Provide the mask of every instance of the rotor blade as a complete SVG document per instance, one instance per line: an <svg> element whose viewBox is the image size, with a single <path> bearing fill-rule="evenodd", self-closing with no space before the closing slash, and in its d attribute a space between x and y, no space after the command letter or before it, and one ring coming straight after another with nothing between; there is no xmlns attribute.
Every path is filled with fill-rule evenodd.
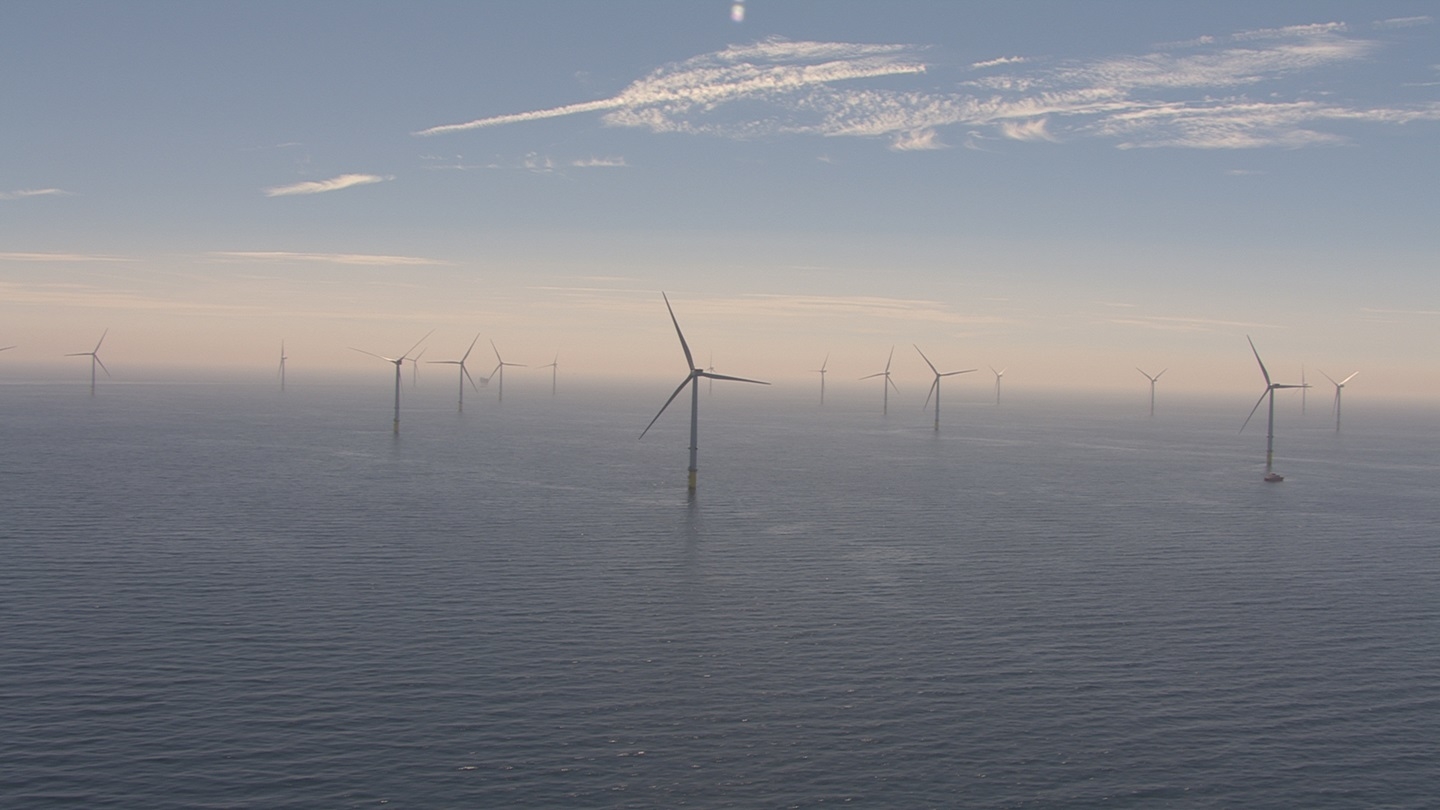
<svg viewBox="0 0 1440 810"><path fill-rule="evenodd" d="M467 349L463 356L462 354L461 363L468 359L469 354L470 354L480 335L478 332Z"/></svg>
<svg viewBox="0 0 1440 810"><path fill-rule="evenodd" d="M921 355L924 360L934 373L939 374L938 369L933 365L919 348L918 345L912 344L917 350Z"/></svg>
<svg viewBox="0 0 1440 810"><path fill-rule="evenodd" d="M102 333L101 338L97 342L95 349L93 351L97 352L103 342L105 338L108 333L108 327Z"/></svg>
<svg viewBox="0 0 1440 810"><path fill-rule="evenodd" d="M380 355L361 349L349 346L352 350L392 363L398 362L395 358L391 358Z"/></svg>
<svg viewBox="0 0 1440 810"><path fill-rule="evenodd" d="M931 398L935 393L939 385L938 375L927 393L926 401L922 405L922 411L926 409Z"/></svg>
<svg viewBox="0 0 1440 810"><path fill-rule="evenodd" d="M894 384L893 380L889 374L886 374L885 377L887 384L897 392L899 391L898 386Z"/></svg>
<svg viewBox="0 0 1440 810"><path fill-rule="evenodd" d="M742 382L766 385L771 385L767 382L712 373L702 371L696 375L710 379Z"/></svg>
<svg viewBox="0 0 1440 810"><path fill-rule="evenodd" d="M893 359L894 346L892 346L887 362L885 369L887 373L890 369L891 362Z"/></svg>
<svg viewBox="0 0 1440 810"><path fill-rule="evenodd" d="M938 376L952 376L967 373L975 372L978 369L967 369L965 370L947 372L942 374L938 374Z"/></svg>
<svg viewBox="0 0 1440 810"><path fill-rule="evenodd" d="M828 364L828 359L829 355L828 352L825 358L822 362L822 368L818 371L824 372Z"/></svg>
<svg viewBox="0 0 1440 810"><path fill-rule="evenodd" d="M428 332L407 351L401 358L402 359L408 358L409 354L417 348L435 331L433 329Z"/></svg>
<svg viewBox="0 0 1440 810"><path fill-rule="evenodd" d="M668 298L662 290L662 297L665 301L669 313L675 327L685 355L688 367L692 370L696 368L691 352L680 328L672 307L668 300Z"/></svg>
<svg viewBox="0 0 1440 810"><path fill-rule="evenodd" d="M478 392L478 387L466 368L462 361L460 364L460 369L463 377L469 381L473 389Z"/></svg>
<svg viewBox="0 0 1440 810"><path fill-rule="evenodd" d="M1341 381L1338 385L1343 386L1356 376L1359 372L1357 371L1348 376Z"/></svg>
<svg viewBox="0 0 1440 810"><path fill-rule="evenodd" d="M1258 409L1260 404L1264 402L1266 396L1271 394L1271 390L1267 387L1266 391L1263 393L1242 425L1240 432L1243 432L1245 427Z"/></svg>
<svg viewBox="0 0 1440 810"><path fill-rule="evenodd" d="M1 348L0 347L0 351L3 351L13 349L17 347L12 345L13 346L8 346Z"/></svg>
<svg viewBox="0 0 1440 810"><path fill-rule="evenodd" d="M1155 381L1157 381L1162 375L1168 371L1168 367L1155 375Z"/></svg>
<svg viewBox="0 0 1440 810"><path fill-rule="evenodd" d="M1255 357L1259 365L1268 388L1271 383L1270 377L1253 343L1253 342L1247 334L1247 342L1249 342Z"/></svg>
<svg viewBox="0 0 1440 810"><path fill-rule="evenodd" d="M880 376L887 376L888 372L880 372L864 376L858 379L862 380L869 379Z"/></svg>
<svg viewBox="0 0 1440 810"><path fill-rule="evenodd" d="M1136 370L1148 379L1153 382L1156 378L1153 378L1146 372L1138 367L1136 367Z"/></svg>
<svg viewBox="0 0 1440 810"><path fill-rule="evenodd" d="M493 339L490 340L490 341L494 352L500 365L504 364L503 357L502 359L498 351L498 347L495 346Z"/></svg>
<svg viewBox="0 0 1440 810"><path fill-rule="evenodd" d="M1338 386L1341 383L1338 383L1332 378L1327 374L1321 370L1317 368L1317 371L1322 374L1325 378L1333 384Z"/></svg>
<svg viewBox="0 0 1440 810"><path fill-rule="evenodd" d="M691 384L696 376L692 373L678 386L655 416L642 432L638 438L642 438L648 431L668 407L684 389L687 384Z"/></svg>
<svg viewBox="0 0 1440 810"><path fill-rule="evenodd" d="M427 364L444 364L463 365L464 361L450 360L442 360L440 361L426 361Z"/></svg>
<svg viewBox="0 0 1440 810"><path fill-rule="evenodd" d="M1313 387L1308 384L1272 384L1269 388L1276 389L1307 389Z"/></svg>
<svg viewBox="0 0 1440 810"><path fill-rule="evenodd" d="M96 364L106 373L107 377L111 377L110 373L104 363L100 359L96 353L91 355Z"/></svg>

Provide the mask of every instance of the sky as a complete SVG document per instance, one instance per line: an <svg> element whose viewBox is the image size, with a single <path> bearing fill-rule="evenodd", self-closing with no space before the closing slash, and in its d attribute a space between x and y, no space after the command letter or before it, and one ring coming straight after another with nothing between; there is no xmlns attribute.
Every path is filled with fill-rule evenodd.
<svg viewBox="0 0 1440 810"><path fill-rule="evenodd" d="M1440 192L1440 19L1430 2L867 2L792 0L734 2L15 2L0 10L0 339L0 380L55 375L88 382L87 353L104 333L101 356L117 381L195 372L268 382L284 341L292 383L308 375L386 373L365 351L397 355L428 333L425 359L456 359L474 338L531 367L557 361L562 377L654 381L661 397L686 369L661 293L666 292L698 362L724 372L803 388L825 362L831 392L867 386L894 346L896 382L922 392L931 377L914 345L943 369L1003 367L1008 390L1149 391L1140 366L1173 391L1235 393L1248 404L1263 386L1246 335L1280 383L1359 372L1345 396L1440 402ZM994 383L977 372L956 385L982 398Z"/></svg>

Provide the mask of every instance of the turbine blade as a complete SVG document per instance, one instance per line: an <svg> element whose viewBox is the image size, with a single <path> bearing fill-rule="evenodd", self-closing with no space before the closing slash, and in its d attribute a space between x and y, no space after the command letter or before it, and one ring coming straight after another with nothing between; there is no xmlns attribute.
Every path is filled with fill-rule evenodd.
<svg viewBox="0 0 1440 810"><path fill-rule="evenodd" d="M887 363L885 368L885 372L889 372L893 356L894 349L893 345L888 358L887 359Z"/></svg>
<svg viewBox="0 0 1440 810"><path fill-rule="evenodd" d="M766 385L771 385L767 382L730 376L701 371L696 375L710 379L742 382Z"/></svg>
<svg viewBox="0 0 1440 810"><path fill-rule="evenodd" d="M931 369L933 373L939 374L938 369L933 365L919 348L918 345L913 344L911 345L915 347L927 364Z"/></svg>
<svg viewBox="0 0 1440 810"><path fill-rule="evenodd" d="M480 335L478 332L461 359L462 364L467 359L470 354Z"/></svg>
<svg viewBox="0 0 1440 810"><path fill-rule="evenodd" d="M893 380L888 373L885 376L886 381L890 388L894 389L898 393L899 390L897 385L893 381Z"/></svg>
<svg viewBox="0 0 1440 810"><path fill-rule="evenodd" d="M100 359L97 354L92 354L92 359L93 357L95 363L106 373L107 377L111 377L110 373L104 363Z"/></svg>
<svg viewBox="0 0 1440 810"><path fill-rule="evenodd" d="M678 320L674 314L673 309L668 300L668 296L662 291L662 297L664 300L682 346L686 359L688 368L692 370L696 369L692 354L678 324Z"/></svg>
<svg viewBox="0 0 1440 810"><path fill-rule="evenodd" d="M1325 378L1333 384L1338 386L1341 383L1336 383L1336 381L1327 374L1321 370L1317 368L1317 371L1322 374Z"/></svg>
<svg viewBox="0 0 1440 810"><path fill-rule="evenodd" d="M1249 342L1255 357L1259 365L1266 383L1267 387L1271 384L1270 376L1258 354L1258 352L1249 336L1247 334L1247 342Z"/></svg>
<svg viewBox="0 0 1440 810"><path fill-rule="evenodd" d="M397 362L396 359L383 356L361 349L353 347L348 347L353 350L391 363Z"/></svg>
<svg viewBox="0 0 1440 810"><path fill-rule="evenodd" d="M1266 396L1271 394L1271 390L1267 387L1266 391L1263 393L1242 425L1240 432L1243 432L1248 423L1258 409L1260 404L1264 402Z"/></svg>
<svg viewBox="0 0 1440 810"><path fill-rule="evenodd" d="M101 338L97 342L94 352L98 352L99 349L105 338L108 334L108 326L102 333Z"/></svg>
<svg viewBox="0 0 1440 810"><path fill-rule="evenodd" d="M978 369L967 369L965 370L947 372L942 374L938 374L938 376L953 376L961 374L974 372Z"/></svg>
<svg viewBox="0 0 1440 810"><path fill-rule="evenodd" d="M1157 381L1162 375L1168 371L1168 367L1156 374L1154 379Z"/></svg>
<svg viewBox="0 0 1440 810"><path fill-rule="evenodd" d="M1136 370L1148 379L1153 382L1155 380L1149 374L1138 367L1136 367Z"/></svg>
<svg viewBox="0 0 1440 810"><path fill-rule="evenodd" d="M939 385L939 378L937 376L929 390L925 401L921 409L922 411L926 409L931 398L935 393Z"/></svg>
<svg viewBox="0 0 1440 810"><path fill-rule="evenodd" d="M643 437L668 407L683 390L687 384L691 384L696 376L692 373L678 386L655 416L642 432L638 438L644 439Z"/></svg>
<svg viewBox="0 0 1440 810"><path fill-rule="evenodd" d="M1360 372L1356 371L1342 380L1338 385L1343 386L1356 376Z"/></svg>
<svg viewBox="0 0 1440 810"><path fill-rule="evenodd" d="M402 360L408 358L409 354L417 348L435 331L433 329L428 332L408 350L401 357Z"/></svg>
<svg viewBox="0 0 1440 810"><path fill-rule="evenodd" d="M498 347L495 346L493 339L490 340L490 341L494 352L500 365L504 364L503 357L502 359L498 351Z"/></svg>
<svg viewBox="0 0 1440 810"><path fill-rule="evenodd" d="M876 377L887 375L887 372L880 372L864 376L858 379L862 380L869 379Z"/></svg>
<svg viewBox="0 0 1440 810"><path fill-rule="evenodd" d="M824 372L828 365L828 361L829 353L827 353L821 367L820 372Z"/></svg>
<svg viewBox="0 0 1440 810"><path fill-rule="evenodd" d="M460 370L464 378L468 380L472 386L472 389L478 392L478 387L466 368L462 361L460 365Z"/></svg>

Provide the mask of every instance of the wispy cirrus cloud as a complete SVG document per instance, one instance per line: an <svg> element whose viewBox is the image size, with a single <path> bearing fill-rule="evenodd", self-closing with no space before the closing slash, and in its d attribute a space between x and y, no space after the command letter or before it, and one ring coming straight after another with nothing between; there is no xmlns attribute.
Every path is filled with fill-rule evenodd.
<svg viewBox="0 0 1440 810"><path fill-rule="evenodd" d="M109 255L65 253L28 252L0 252L0 261L23 262L59 262L68 263L91 262L126 262L135 261L134 259Z"/></svg>
<svg viewBox="0 0 1440 810"><path fill-rule="evenodd" d="M1380 32L1363 38L1344 22L1328 22L1204 36L1152 48L1149 52L1070 60L1013 55L974 63L953 78L925 61L930 50L920 45L768 41L706 54L659 68L609 98L428 128L416 134L431 136L597 112L605 125L740 139L790 135L887 139L893 150L945 149L947 129L960 129L957 141L971 147L987 139L1060 143L1083 139L1105 139L1122 148L1149 147L1224 149L1326 145L1346 142L1352 131L1337 124L1387 125L1440 120L1440 103L1390 103L1383 99L1347 99L1332 88L1338 68L1375 63L1387 49ZM1369 26L1371 32L1429 23L1417 16Z"/></svg>
<svg viewBox="0 0 1440 810"><path fill-rule="evenodd" d="M394 176L384 176L368 174L345 174L330 179L317 181L308 181L262 189L266 197L319 194L348 188L393 180Z"/></svg>
<svg viewBox="0 0 1440 810"><path fill-rule="evenodd" d="M358 266L444 266L450 263L442 260L421 257L369 254L291 252L279 251L218 251L206 254L221 261L236 261L286 263L298 262Z"/></svg>
<svg viewBox="0 0 1440 810"><path fill-rule="evenodd" d="M41 188L39 189L22 189L6 192L0 190L0 200L16 200L28 198L50 196L69 196L71 192L56 188Z"/></svg>

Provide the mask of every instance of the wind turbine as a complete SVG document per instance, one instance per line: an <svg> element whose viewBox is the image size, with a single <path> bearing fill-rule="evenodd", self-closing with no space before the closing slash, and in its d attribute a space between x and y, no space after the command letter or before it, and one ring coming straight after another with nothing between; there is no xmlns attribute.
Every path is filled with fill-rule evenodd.
<svg viewBox="0 0 1440 810"><path fill-rule="evenodd" d="M1350 380L1360 372L1355 372L1338 382L1322 371L1320 373L1335 386L1335 395L1333 403L1333 409L1335 413L1336 421L1336 432L1340 432L1341 402L1341 391Z"/></svg>
<svg viewBox="0 0 1440 810"><path fill-rule="evenodd" d="M825 395L825 374L827 373L828 359L828 352L820 369L813 370L820 375L820 403L823 408Z"/></svg>
<svg viewBox="0 0 1440 810"><path fill-rule="evenodd" d="M459 366L459 389L458 412L463 412L463 400L464 386L467 380L478 393L478 388L469 373L465 364L468 357L479 337L478 333L460 360L426 361L431 364L451 364Z"/></svg>
<svg viewBox="0 0 1440 810"><path fill-rule="evenodd" d="M715 367L713 363L713 350L710 354L709 364L705 370L708 373L712 373L715 371ZM713 395L713 378L709 378L707 382L708 387L707 391L707 395Z"/></svg>
<svg viewBox="0 0 1440 810"><path fill-rule="evenodd" d="M890 377L890 367L893 356L894 347L893 345L885 367L885 369L881 372L865 376L859 379L868 379L876 377L883 377L884 381L882 385L883 398L882 415L888 415L888 390L894 387L898 394L898 387L893 382Z"/></svg>
<svg viewBox="0 0 1440 810"><path fill-rule="evenodd" d="M1306 411L1307 392L1308 385L1306 385L1305 368L1302 363L1301 381L1302 385L1302 416Z"/></svg>
<svg viewBox="0 0 1440 810"><path fill-rule="evenodd" d="M392 363L395 367L395 389L393 431L398 436L400 420L400 405L401 369L404 362L409 359L408 355L429 337L433 330L430 331L405 353L396 358L387 357L353 347L352 350Z"/></svg>
<svg viewBox="0 0 1440 810"><path fill-rule="evenodd" d="M1151 395L1150 402L1150 417L1154 417L1155 401L1155 387L1158 380L1169 368L1163 369L1153 377L1143 370L1136 367L1136 369L1150 381L1150 391Z"/></svg>
<svg viewBox="0 0 1440 810"><path fill-rule="evenodd" d="M285 368L287 357L283 338L280 350L278 373L280 384L280 389L283 393L285 389Z"/></svg>
<svg viewBox="0 0 1440 810"><path fill-rule="evenodd" d="M1274 392L1279 389L1308 388L1306 384L1287 384L1273 383L1248 334L1247 339L1251 347L1266 383L1266 388L1248 416L1241 428L1242 432L1262 402L1269 397L1267 437L1266 472L1264 480L1268 482L1275 482L1284 481L1283 476L1273 472L1273 448Z"/></svg>
<svg viewBox="0 0 1440 810"><path fill-rule="evenodd" d="M697 367L666 295L661 293L676 329L687 364L690 370L640 436L641 439L688 384L691 388L692 405L691 409L688 481L688 489L693 492L696 488L697 477L698 419L698 379L702 377L712 380L724 380L766 385L770 383L755 380L716 374L711 371Z"/></svg>
<svg viewBox="0 0 1440 810"><path fill-rule="evenodd" d="M989 366L995 376L995 383L996 405L1000 405L1001 381L1003 375L1007 369L1003 369L996 371L993 366Z"/></svg>
<svg viewBox="0 0 1440 810"><path fill-rule="evenodd" d="M76 353L69 353L64 356L88 356L92 358L90 381L90 393L92 397L95 395L96 379L96 366L105 371L108 378L110 375L108 370L98 356L98 351L108 332L108 327L102 334L94 349L90 352Z"/></svg>
<svg viewBox="0 0 1440 810"><path fill-rule="evenodd" d="M428 348L422 349L414 358L408 358L412 365L412 389L418 385L418 367L420 364L420 359Z"/></svg>
<svg viewBox="0 0 1440 810"><path fill-rule="evenodd" d="M935 409L934 430L938 432L939 428L940 398L940 381L942 377L974 372L978 369L971 369L941 373L928 359L916 344L915 347L935 375L935 378L922 409L928 406L932 393L935 401Z"/></svg>
<svg viewBox="0 0 1440 810"><path fill-rule="evenodd" d="M506 363L501 357L492 339L491 341L492 347L497 358L497 365L490 376L493 377L498 372L499 376L498 385L498 393L497 402L503 402L503 371L506 366L526 367L522 364Z"/></svg>
<svg viewBox="0 0 1440 810"><path fill-rule="evenodd" d="M541 365L539 369L547 368L547 367L552 369L552 398L556 394L558 383L558 351L554 359L551 364Z"/></svg>

